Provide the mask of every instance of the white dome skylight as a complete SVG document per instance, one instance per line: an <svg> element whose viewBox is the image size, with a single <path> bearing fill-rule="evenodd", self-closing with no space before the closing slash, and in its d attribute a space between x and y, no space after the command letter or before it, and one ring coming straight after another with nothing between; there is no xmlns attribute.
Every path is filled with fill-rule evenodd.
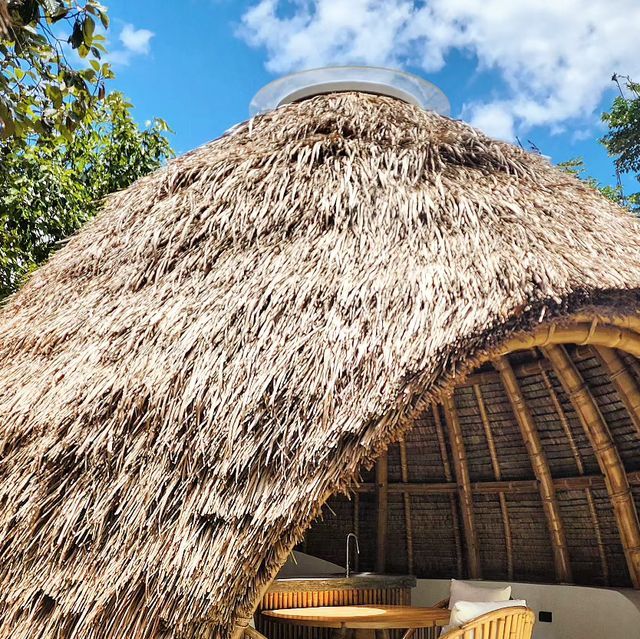
<svg viewBox="0 0 640 639"><path fill-rule="evenodd" d="M450 103L445 94L433 84L415 75L398 70L374 67L354 66L328 67L304 71L280 78L263 87L254 97L250 105L250 112L252 116L272 110L280 106L317 95L345 91L357 91L394 97L427 110L431 110L443 115L450 115Z"/></svg>

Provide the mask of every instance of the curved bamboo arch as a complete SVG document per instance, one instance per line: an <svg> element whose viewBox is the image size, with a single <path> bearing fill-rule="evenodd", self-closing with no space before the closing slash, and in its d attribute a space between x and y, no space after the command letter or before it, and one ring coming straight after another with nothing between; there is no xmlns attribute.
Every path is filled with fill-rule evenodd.
<svg viewBox="0 0 640 639"><path fill-rule="evenodd" d="M598 346L618 349L640 358L640 333L623 325L613 324L600 324L596 318L589 323L582 322L564 326L553 323L539 327L530 333L519 333L509 339L497 349L494 355L506 355L518 350L529 350L538 347L569 344ZM485 359L485 361L493 359L490 353ZM640 320L636 328L640 331ZM616 323L621 320L611 320Z"/></svg>
<svg viewBox="0 0 640 639"><path fill-rule="evenodd" d="M400 445L401 483L393 483L384 477L384 496L401 494L405 505L405 519L410 518L411 496L446 495L450 501L457 553L458 573L465 572L467 577L479 578L490 568L483 566L480 554L479 514L475 513L474 496L496 495L503 523L506 558L505 575L512 579L515 572L512 523L509 511L510 496L538 492L552 551L556 582L569 583L573 582L572 549L568 543L557 491L581 491L584 495L584 516L593 533L598 570L594 573L604 586L623 577L612 573L613 564L603 537L607 519L615 521L631 584L640 589L640 522L630 486L640 484L640 471L626 471L608 424L575 362L595 358L629 416L635 432L640 421L640 384L637 370L630 371L635 359L640 360L640 318L597 318L582 315L542 325L530 331L514 334L495 348L488 350L475 360L469 375L461 376L439 397L419 408L432 414L444 473L444 483L412 483L408 481L406 443ZM508 480L502 476L498 445L494 438L491 412L480 385L499 383L510 406L513 422L520 431L531 465L531 479ZM559 433L563 434L576 469L576 476L553 477L538 430L539 426L520 381L530 375L538 375L558 424ZM461 407L473 402L491 462L491 480L473 481L469 473L464 431L454 392L462 386L470 389ZM581 451L575 437L580 426L599 466L600 474L586 475ZM612 515L598 509L593 491L607 489ZM518 351L538 353L532 361L508 356ZM360 484L357 490L365 493L375 490L375 484ZM406 566L414 566L415 562L407 543ZM572 406L571 425L565 411L568 404ZM577 346L570 357L564 347ZM378 526L378 536L384 534L385 526ZM562 402L558 394L559 387L563 390ZM623 353L633 356L630 361Z"/></svg>
<svg viewBox="0 0 640 639"><path fill-rule="evenodd" d="M602 473L615 516L633 588L640 589L640 522L625 469L607 424L585 382L563 347L569 344L594 346L605 368L617 379L613 380L621 400L627 407L635 424L635 411L640 403L640 398L633 398L633 392L638 388L630 375L623 368L613 349L618 349L640 359L640 317L590 318L584 315L576 315L573 323L562 325L551 323L537 328L532 332L515 334L479 364L491 361L499 372L527 445L535 475L540 483L541 495L553 546L557 577L561 580L571 580L571 573L564 532L551 477L541 450L536 447L537 436L518 388L516 378L506 358L508 354L521 350L541 349L571 401L593 450Z"/></svg>
<svg viewBox="0 0 640 639"><path fill-rule="evenodd" d="M502 383L508 395L516 420L519 425L524 443L528 453L534 474L540 485L540 495L550 537L554 560L556 580L562 583L569 583L573 580L566 537L551 473L546 456L535 422L522 394L515 374L506 357L493 361L494 365L500 374Z"/></svg>

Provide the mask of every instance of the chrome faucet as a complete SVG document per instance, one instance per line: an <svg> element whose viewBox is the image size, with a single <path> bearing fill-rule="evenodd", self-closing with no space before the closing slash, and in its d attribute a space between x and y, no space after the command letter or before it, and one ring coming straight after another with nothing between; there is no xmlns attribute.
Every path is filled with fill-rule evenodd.
<svg viewBox="0 0 640 639"><path fill-rule="evenodd" d="M355 540L356 550L358 556L360 552L358 539L355 533L352 532L347 535L346 540L346 578L349 578L351 573L350 566L350 538L353 538Z"/></svg>

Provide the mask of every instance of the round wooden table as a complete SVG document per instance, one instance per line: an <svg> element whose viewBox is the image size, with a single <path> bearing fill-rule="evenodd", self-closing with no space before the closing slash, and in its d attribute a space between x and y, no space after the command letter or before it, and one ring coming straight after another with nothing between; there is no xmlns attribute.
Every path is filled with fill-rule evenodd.
<svg viewBox="0 0 640 639"><path fill-rule="evenodd" d="M402 639L409 639L420 628L433 628L448 624L450 613L449 609L422 607L367 604L367 605L336 606L263 610L263 615L273 618L281 622L297 625L332 628L338 629L342 637L346 636L347 629L355 629L357 636L363 639L371 637L375 631L382 631L392 629L406 629Z"/></svg>

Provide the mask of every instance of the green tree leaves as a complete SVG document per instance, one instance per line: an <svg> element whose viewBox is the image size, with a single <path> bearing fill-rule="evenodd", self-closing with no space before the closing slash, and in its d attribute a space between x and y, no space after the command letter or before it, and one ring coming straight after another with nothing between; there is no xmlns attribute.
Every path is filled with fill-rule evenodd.
<svg viewBox="0 0 640 639"><path fill-rule="evenodd" d="M626 92L621 89L622 96L616 97L610 110L602 115L602 119L609 126L609 131L601 140L611 156L615 158L616 167L620 173L626 173L635 174L636 179L640 182L640 84L634 82L627 77L625 83ZM631 206L640 213L640 193L635 193L626 198ZM620 76L614 75L613 79L619 84Z"/></svg>
<svg viewBox="0 0 640 639"><path fill-rule="evenodd" d="M110 66L104 63L76 69L69 61L70 50L75 50L81 58L86 58L90 62L98 62L105 51L104 36L96 32L96 20L108 27L107 9L96 0L0 0L0 18L5 28L0 30L0 139L12 138L25 141L32 135L70 136L84 116L105 93L104 82L112 76Z"/></svg>
<svg viewBox="0 0 640 639"><path fill-rule="evenodd" d="M94 215L105 195L125 187L156 168L172 153L167 137L168 127L162 120L155 120L142 131L131 117L131 105L118 93L107 95L105 82L113 76L109 65L101 60L105 47L105 38L100 31L110 26L106 10L97 0L0 0L0 299L18 288L31 271L49 256L60 243ZM69 63L73 49L84 62Z"/></svg>
<svg viewBox="0 0 640 639"><path fill-rule="evenodd" d="M87 112L71 138L56 136L40 136L37 144L16 145L11 139L0 142L0 298L16 290L32 270L48 257L61 242L95 214L103 198L109 193L126 187L140 177L155 169L172 153L167 137L168 127L164 121L157 119L141 131L131 116L131 106L120 93L112 93L96 108Z"/></svg>

